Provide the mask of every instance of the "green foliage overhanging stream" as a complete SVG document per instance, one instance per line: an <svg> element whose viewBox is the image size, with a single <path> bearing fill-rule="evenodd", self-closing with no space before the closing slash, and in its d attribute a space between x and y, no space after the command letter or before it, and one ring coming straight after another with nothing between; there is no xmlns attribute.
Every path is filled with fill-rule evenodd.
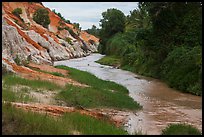
<svg viewBox="0 0 204 137"><path fill-rule="evenodd" d="M181 91L191 93L197 95L202 95L201 83L202 67L202 6L200 2L139 2L139 8L130 12L130 15L126 16L120 11L116 9L109 9L105 12L102 13L103 18L101 20L101 28L99 33L100 41L99 51L103 54L117 56L121 59L121 68L127 68L136 73L160 79L166 82L171 87L181 90Z"/></svg>

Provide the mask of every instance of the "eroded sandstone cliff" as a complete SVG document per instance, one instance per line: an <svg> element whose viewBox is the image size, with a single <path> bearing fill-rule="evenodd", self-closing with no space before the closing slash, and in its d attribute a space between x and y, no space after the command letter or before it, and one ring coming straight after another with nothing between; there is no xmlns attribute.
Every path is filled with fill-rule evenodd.
<svg viewBox="0 0 204 137"><path fill-rule="evenodd" d="M47 64L52 65L54 61L64 60L86 56L93 52L97 52L97 47L99 43L99 39L94 36L89 34L74 27L73 24L69 24L65 22L57 15L48 8L44 7L42 3L28 2L3 2L2 5L2 66L5 71L10 71L15 72L10 63L18 65L20 64L23 65L27 62L31 62L39 64ZM45 28L33 20L33 15L35 11L40 8L45 8L49 13L50 23L48 27L49 28ZM17 8L21 8L22 12L19 17L11 12ZM75 33L70 34L70 30ZM64 28L59 30L59 27Z"/></svg>

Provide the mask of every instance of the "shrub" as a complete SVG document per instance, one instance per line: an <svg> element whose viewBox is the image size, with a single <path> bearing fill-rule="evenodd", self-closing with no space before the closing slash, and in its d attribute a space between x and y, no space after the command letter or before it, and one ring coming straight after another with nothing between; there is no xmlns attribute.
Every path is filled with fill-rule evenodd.
<svg viewBox="0 0 204 137"><path fill-rule="evenodd" d="M41 25L46 28L48 28L48 26L50 23L49 14L48 16L49 13L46 9L42 8L38 8L40 9L36 10L33 16L33 20L37 23Z"/></svg>
<svg viewBox="0 0 204 137"><path fill-rule="evenodd" d="M165 129L162 130L162 135L201 135L201 132L196 128L190 125L184 124L172 124L168 125Z"/></svg>
<svg viewBox="0 0 204 137"><path fill-rule="evenodd" d="M14 20L15 23L18 24L18 20Z"/></svg>
<svg viewBox="0 0 204 137"><path fill-rule="evenodd" d="M17 65L21 65L21 62L19 57L18 56L17 54L16 57L14 60Z"/></svg>
<svg viewBox="0 0 204 137"><path fill-rule="evenodd" d="M58 15L61 19L62 20L65 22L70 24L71 23L70 20L67 19L67 21L61 14L61 13L56 12L55 9L51 11Z"/></svg>
<svg viewBox="0 0 204 137"><path fill-rule="evenodd" d="M57 26L58 30L62 30L65 29L59 26L58 27Z"/></svg>
<svg viewBox="0 0 204 137"><path fill-rule="evenodd" d="M65 24L61 19L58 23L60 26L65 25Z"/></svg>
<svg viewBox="0 0 204 137"><path fill-rule="evenodd" d="M70 31L68 32L72 35L71 36L77 39L78 38L77 34L75 34L73 30L68 27L63 28L68 31Z"/></svg>
<svg viewBox="0 0 204 137"><path fill-rule="evenodd" d="M67 41L71 46L72 44L71 38L68 37L64 40Z"/></svg>
<svg viewBox="0 0 204 137"><path fill-rule="evenodd" d="M171 52L169 53L167 57L163 63L162 68L162 74L164 79L169 83L171 87L175 87L183 91L187 91L197 95L201 95L202 94L201 83L202 68L201 53L201 47L199 46L192 48L182 46L176 48Z"/></svg>
<svg viewBox="0 0 204 137"><path fill-rule="evenodd" d="M123 38L123 34L121 33L117 33L117 34L110 38L107 43L108 47L107 45L106 50L107 55L115 55L120 56L123 51L124 51L126 46L128 43L127 44L126 39Z"/></svg>
<svg viewBox="0 0 204 137"><path fill-rule="evenodd" d="M68 19L64 21L69 24L71 23L70 20L69 21Z"/></svg>
<svg viewBox="0 0 204 137"><path fill-rule="evenodd" d="M22 9L21 8L17 8L13 10L12 13L13 14L18 17L20 17L20 14L22 14Z"/></svg>
<svg viewBox="0 0 204 137"><path fill-rule="evenodd" d="M27 67L29 63L29 61L27 60L23 60L21 64L22 66L26 66Z"/></svg>

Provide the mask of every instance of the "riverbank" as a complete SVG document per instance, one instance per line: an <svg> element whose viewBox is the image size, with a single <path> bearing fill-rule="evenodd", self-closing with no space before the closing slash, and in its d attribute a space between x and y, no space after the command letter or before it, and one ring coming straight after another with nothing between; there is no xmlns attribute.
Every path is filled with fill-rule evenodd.
<svg viewBox="0 0 204 137"><path fill-rule="evenodd" d="M119 57L115 56L104 56L104 57L96 61L96 62L101 64L104 65L114 66L112 67L117 68L129 71L135 73L145 76L150 77L150 76L154 78L153 75L149 75L149 74L138 71L136 72L134 67L128 65L122 66L121 63L121 59ZM195 95L201 96L202 94L203 93L192 92L194 91L190 92L192 91L185 91L179 90L180 92L189 93ZM178 89L179 88L175 86L171 86L173 85L167 80L162 79L162 81L164 81L166 83L172 88Z"/></svg>
<svg viewBox="0 0 204 137"><path fill-rule="evenodd" d="M167 85L156 79L140 76L128 71L123 70L114 68L114 67L102 65L94 62L104 57L104 55L98 54L91 54L90 56L82 58L75 59L64 61L59 61L54 63L54 65L64 65L81 70L86 71L92 74L101 79L115 82L126 87L129 91L129 96L142 105L143 109L134 114L128 114L128 121L125 125L125 129L127 130L129 134L134 134L139 132L143 134L152 135L160 135L165 128L170 124L182 123L186 123L198 128L201 132L202 128L202 99L201 97L183 93L179 92L174 89L168 87Z"/></svg>
<svg viewBox="0 0 204 137"><path fill-rule="evenodd" d="M128 96L128 90L124 87L113 82L101 80L94 76L86 72L81 71L64 66L58 66L55 68L51 66L32 64L29 67L31 72L28 76L23 73L17 75L19 76L9 74L3 75L2 84L3 89L2 93L3 109L2 113L3 115L3 127L2 125L3 134L127 134L127 132L122 128L128 114L127 110L135 111L142 108L140 105ZM58 79L63 83L59 83Z"/></svg>

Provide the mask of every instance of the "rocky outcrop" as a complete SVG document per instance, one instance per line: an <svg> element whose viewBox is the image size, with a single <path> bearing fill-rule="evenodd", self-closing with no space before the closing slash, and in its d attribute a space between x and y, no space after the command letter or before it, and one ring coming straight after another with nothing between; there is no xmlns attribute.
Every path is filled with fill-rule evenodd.
<svg viewBox="0 0 204 137"><path fill-rule="evenodd" d="M27 62L32 62L38 64L47 64L52 65L54 61L65 60L73 58L83 57L88 55L92 52L96 52L99 39L94 36L87 33L76 28L74 28L72 24L68 24L64 22L54 13L49 9L45 7L41 4L32 2L21 2L23 3L15 2L3 2L2 5L2 57L9 62L23 65ZM33 21L32 17L34 13L38 8L44 8L48 11L51 22L49 25L48 29L40 25ZM17 8L22 8L22 14L18 17L12 14L12 11ZM13 71L12 67L6 62L2 60L2 66L12 72ZM64 25L60 26L66 29L62 29L58 30L59 22ZM68 27L71 31L72 29L72 34L67 30Z"/></svg>
<svg viewBox="0 0 204 137"><path fill-rule="evenodd" d="M39 63L52 64L51 59L46 50L39 50L37 49L25 40L25 38L21 36L18 32L16 28L10 25L6 25L5 22L3 26L2 24L2 57L5 58L12 63L16 63L14 60L18 58L19 58L20 63L27 60L29 55L30 57L31 55L31 61L32 61L39 64Z"/></svg>

